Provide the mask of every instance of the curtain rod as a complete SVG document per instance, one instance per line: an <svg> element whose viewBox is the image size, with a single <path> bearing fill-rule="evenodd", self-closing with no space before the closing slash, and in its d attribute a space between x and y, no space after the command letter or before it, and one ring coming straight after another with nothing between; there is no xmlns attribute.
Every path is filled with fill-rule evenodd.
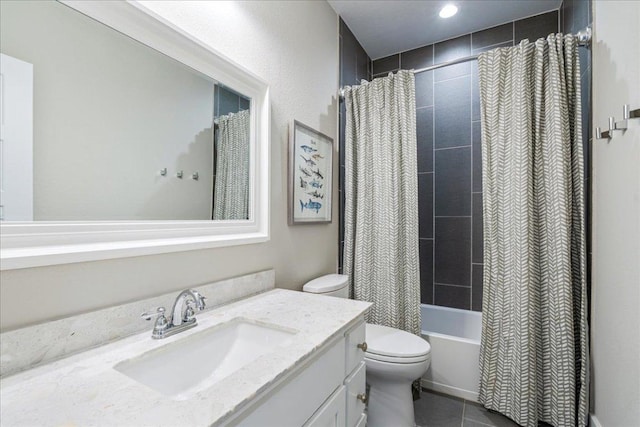
<svg viewBox="0 0 640 427"><path fill-rule="evenodd" d="M444 67L458 64L477 59L480 54L472 55L437 64L423 68L412 71L415 74L433 70ZM589 48L590 46L592 36L591 27L589 26L584 29L579 31L576 35L578 42L578 46L586 47ZM339 94L342 98L344 95L344 88L340 88Z"/></svg>

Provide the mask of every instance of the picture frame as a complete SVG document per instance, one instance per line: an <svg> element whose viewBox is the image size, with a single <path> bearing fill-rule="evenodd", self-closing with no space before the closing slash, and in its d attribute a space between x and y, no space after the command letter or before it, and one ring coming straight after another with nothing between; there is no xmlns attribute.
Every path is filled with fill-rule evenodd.
<svg viewBox="0 0 640 427"><path fill-rule="evenodd" d="M289 225L295 225L315 223L330 223L332 219L332 196L333 150L334 139L294 119L290 128L289 155Z"/></svg>

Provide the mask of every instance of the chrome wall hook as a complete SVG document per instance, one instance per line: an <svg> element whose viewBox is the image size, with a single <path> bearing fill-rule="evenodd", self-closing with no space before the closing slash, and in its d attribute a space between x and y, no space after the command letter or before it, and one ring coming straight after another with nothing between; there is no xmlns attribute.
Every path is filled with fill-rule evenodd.
<svg viewBox="0 0 640 427"><path fill-rule="evenodd" d="M640 109L631 110L629 105L625 104L623 107L623 120L615 121L615 117L609 117L609 129L603 132L600 127L596 127L595 134L595 139L612 139L614 131L619 131L624 132L628 127L628 120L640 118Z"/></svg>
<svg viewBox="0 0 640 427"><path fill-rule="evenodd" d="M603 131L602 131L600 127L596 127L595 132L595 136L594 134L595 139L611 139L611 133L609 130Z"/></svg>
<svg viewBox="0 0 640 427"><path fill-rule="evenodd" d="M160 170L160 175L163 176L167 176L167 169L166 167Z"/></svg>
<svg viewBox="0 0 640 427"><path fill-rule="evenodd" d="M177 172L176 175L177 178L182 179L183 177L183 171L181 170Z"/></svg>
<svg viewBox="0 0 640 427"><path fill-rule="evenodd" d="M610 132L617 131L623 131L627 129L627 124L626 120L624 120L616 122L614 117L609 117L609 130Z"/></svg>
<svg viewBox="0 0 640 427"><path fill-rule="evenodd" d="M199 181L199 174L197 171L193 173L191 177L192 179L197 181L198 179Z"/></svg>
<svg viewBox="0 0 640 427"><path fill-rule="evenodd" d="M615 120L613 117L609 117L609 121L608 130L602 131L600 127L596 127L595 138L598 139L611 139L613 135L613 131L616 130L616 125Z"/></svg>

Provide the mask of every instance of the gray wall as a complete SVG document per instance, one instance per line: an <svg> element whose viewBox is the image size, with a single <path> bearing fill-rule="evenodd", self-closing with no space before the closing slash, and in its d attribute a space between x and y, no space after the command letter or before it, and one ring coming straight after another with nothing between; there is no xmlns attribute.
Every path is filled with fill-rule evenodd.
<svg viewBox="0 0 640 427"><path fill-rule="evenodd" d="M596 420L590 424L597 427L638 426L640 421L640 176L640 119L633 119L624 133L616 132L611 140L594 139L592 147L593 186L593 264L591 310L591 411ZM593 43L593 121L591 129L596 126L607 127L609 115L621 120L623 104L630 104L632 109L640 108L640 50L633 36L640 32L640 1L593 1L594 38Z"/></svg>
<svg viewBox="0 0 640 427"><path fill-rule="evenodd" d="M275 1L270 2L240 2L231 4L211 2L142 2L154 11L269 83L271 98L271 128L270 225L271 239L268 243L149 256L7 271L1 272L0 291L0 323L3 330L133 301L219 280L271 268L276 270L276 287L300 290L304 282L320 275L335 272L337 267L338 203L334 203L333 223L290 227L287 223L287 164L289 123L296 118L337 140L338 40L338 18L327 2L305 1L297 2ZM334 194L337 194L337 155L334 170ZM216 295L206 295L215 301Z"/></svg>
<svg viewBox="0 0 640 427"><path fill-rule="evenodd" d="M210 180L176 179L175 172L182 169L187 177L196 171L203 177L212 175L212 159L213 81L151 49L57 2L2 2L0 47L3 53L34 64L34 216L36 220L134 220L157 219L210 219L212 192ZM160 177L159 170L166 167L169 171L168 177Z"/></svg>
<svg viewBox="0 0 640 427"><path fill-rule="evenodd" d="M482 187L479 94L477 60L426 72L416 74L416 102L417 114L421 297L422 303L482 311L483 242L482 229ZM401 69L418 69L498 47L512 46L526 38L534 40L559 31L559 11L546 13L382 58L373 61L373 78Z"/></svg>

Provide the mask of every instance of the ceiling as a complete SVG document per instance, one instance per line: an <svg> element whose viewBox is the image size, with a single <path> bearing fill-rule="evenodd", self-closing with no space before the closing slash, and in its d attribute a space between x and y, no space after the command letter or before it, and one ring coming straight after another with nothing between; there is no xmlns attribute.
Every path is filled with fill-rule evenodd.
<svg viewBox="0 0 640 427"><path fill-rule="evenodd" d="M370 57L376 59L397 53L523 18L558 9L562 0L397 0L393 1L387 0L366 1L362 0L327 0L333 9L341 16ZM459 9L455 16L445 19L439 18L439 10L447 3L454 3Z"/></svg>

